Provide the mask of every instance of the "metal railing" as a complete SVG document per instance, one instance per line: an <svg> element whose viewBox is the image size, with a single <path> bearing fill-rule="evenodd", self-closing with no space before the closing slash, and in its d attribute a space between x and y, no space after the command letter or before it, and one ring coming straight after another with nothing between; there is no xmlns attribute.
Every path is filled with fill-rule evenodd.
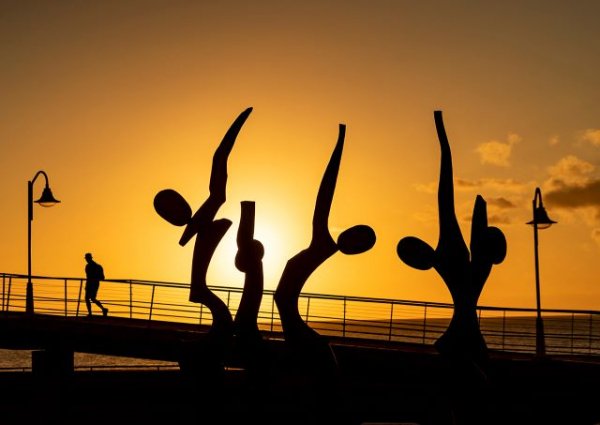
<svg viewBox="0 0 600 425"><path fill-rule="evenodd" d="M446 303L340 296L305 293L299 299L299 309L305 321L320 334L340 338L423 344L431 344L445 331L452 316L453 305ZM110 310L110 316L138 319L209 325L212 320L210 312L205 306L188 301L189 285L181 283L138 280L117 280L102 280L98 299ZM542 313L545 327L546 353L552 355L600 357L600 311L544 309ZM478 310L480 326L488 347L493 350L522 353L535 353L535 309L479 306ZM33 276L35 291L35 313L66 316L82 316L87 314L83 298L85 279L79 278ZM2 273L1 311L25 312L26 275ZM265 290L258 318L260 330L281 333L281 326L273 296L275 291ZM210 286L211 290L226 303L234 316L243 292L240 288Z"/></svg>

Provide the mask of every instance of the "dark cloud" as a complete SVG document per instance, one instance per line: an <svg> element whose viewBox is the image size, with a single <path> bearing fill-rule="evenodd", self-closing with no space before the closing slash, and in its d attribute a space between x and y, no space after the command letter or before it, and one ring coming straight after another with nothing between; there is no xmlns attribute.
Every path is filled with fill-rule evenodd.
<svg viewBox="0 0 600 425"><path fill-rule="evenodd" d="M549 204L559 207L575 208L580 207L596 207L600 208L600 180L592 180L580 186L569 186L563 184L556 189L544 195L544 200Z"/></svg>
<svg viewBox="0 0 600 425"><path fill-rule="evenodd" d="M570 189L570 187L564 180L560 178L553 177L548 180L548 186L552 188L552 192L559 192L565 189Z"/></svg>

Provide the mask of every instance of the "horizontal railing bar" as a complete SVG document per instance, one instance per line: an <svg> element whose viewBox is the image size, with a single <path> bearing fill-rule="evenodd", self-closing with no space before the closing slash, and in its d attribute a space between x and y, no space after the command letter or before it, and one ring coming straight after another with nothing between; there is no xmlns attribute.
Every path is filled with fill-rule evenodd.
<svg viewBox="0 0 600 425"><path fill-rule="evenodd" d="M386 298L378 298L311 293L301 293L300 298L316 298L326 300L337 300L356 301L366 303L391 303L409 306L423 306L452 309L454 304L448 303L426 301L402 300ZM147 280L123 279L106 279L102 282L130 284L149 286L156 286L178 288L182 289L189 288L189 284L185 283ZM477 310L490 311L524 312L537 313L536 308L517 307L477 306ZM600 315L600 310L574 309L543 309L543 313L561 313L591 315ZM64 281L85 281L85 278L77 277L56 277L31 275L32 279ZM215 285L209 285L209 288L214 291L220 291L242 293L243 289L239 288ZM0 275L8 277L27 279L28 275L7 273L0 273ZM266 289L262 292L266 295L273 295L275 291Z"/></svg>

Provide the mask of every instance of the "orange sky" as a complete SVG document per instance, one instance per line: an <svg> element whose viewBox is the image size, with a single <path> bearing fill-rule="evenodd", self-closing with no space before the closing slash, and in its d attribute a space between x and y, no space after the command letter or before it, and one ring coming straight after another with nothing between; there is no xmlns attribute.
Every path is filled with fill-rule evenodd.
<svg viewBox="0 0 600 425"><path fill-rule="evenodd" d="M346 142L330 219L334 233L356 224L370 224L378 235L374 249L358 256L335 255L316 271L303 290L309 292L450 302L448 291L435 271L414 271L398 259L395 246L403 236L415 235L435 246L437 239L437 187L439 152L432 111L442 110L454 158L457 210L465 238L469 242L471 208L478 192L488 201L489 220L505 232L509 249L505 262L494 267L482 294L480 305L535 307L533 235L529 222L535 186L541 187L548 212L559 224L540 233L542 307L598 309L600 302L599 268L600 250L600 52L599 3L555 1L484 2L332 1L263 1L251 2L141 1L91 2L4 1L0 12L0 118L0 191L1 205L0 272L27 273L27 183L39 169L47 171L54 194L63 203L50 209L35 208L33 226L33 274L82 277L85 252L91 251L110 277L188 282L193 244L179 247L180 230L163 221L151 206L155 193L168 187L179 191L195 210L207 198L212 154L231 122L246 106L254 108L237 141L229 161L228 201L218 214L234 221L209 270L211 284L241 287L244 276L232 266L240 200L256 200L256 235L265 245L265 288L274 289L287 259L308 245L313 207L320 179L336 140L339 122L347 125ZM44 187L41 177L34 187L36 198Z"/></svg>

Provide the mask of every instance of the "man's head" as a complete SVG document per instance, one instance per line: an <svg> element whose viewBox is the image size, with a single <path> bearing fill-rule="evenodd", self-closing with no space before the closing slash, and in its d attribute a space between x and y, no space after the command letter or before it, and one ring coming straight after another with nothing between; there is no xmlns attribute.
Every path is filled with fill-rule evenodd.
<svg viewBox="0 0 600 425"><path fill-rule="evenodd" d="M91 261L92 259L92 254L90 253L86 253L84 257L86 261Z"/></svg>

